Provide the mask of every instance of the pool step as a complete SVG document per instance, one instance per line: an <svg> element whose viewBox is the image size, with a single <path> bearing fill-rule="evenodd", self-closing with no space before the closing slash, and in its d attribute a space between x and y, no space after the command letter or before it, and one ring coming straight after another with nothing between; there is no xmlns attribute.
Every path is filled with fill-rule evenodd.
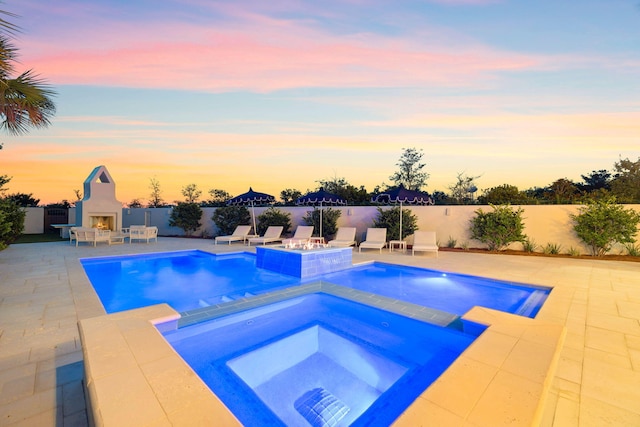
<svg viewBox="0 0 640 427"><path fill-rule="evenodd" d="M222 303L225 303L235 301L239 299L252 297L256 295L249 292L245 292L244 294L237 294L223 295L219 297L210 298L204 299L199 299L199 306L203 308Z"/></svg>

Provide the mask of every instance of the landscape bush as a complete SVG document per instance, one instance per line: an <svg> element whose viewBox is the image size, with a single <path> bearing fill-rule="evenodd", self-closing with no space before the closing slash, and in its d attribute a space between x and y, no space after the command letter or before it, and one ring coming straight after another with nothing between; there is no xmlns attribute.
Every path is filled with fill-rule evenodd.
<svg viewBox="0 0 640 427"><path fill-rule="evenodd" d="M341 215L341 211L337 209L323 208L322 217L322 237L334 236L337 231L337 223L338 219ZM320 209L316 208L308 212L302 219L305 225L314 227L314 235L319 234L320 228Z"/></svg>
<svg viewBox="0 0 640 427"><path fill-rule="evenodd" d="M231 235L238 225L247 225L251 224L251 215L247 207L243 206L229 206L227 207L220 207L215 210L211 218L218 230L218 235Z"/></svg>
<svg viewBox="0 0 640 427"><path fill-rule="evenodd" d="M524 228L522 215L523 209L519 208L514 211L509 205L499 205L501 206L490 205L494 210L490 212L484 212L481 208L475 211L476 216L470 220L470 226L471 238L487 244L489 250L494 251L498 251L502 250L512 242L525 242L527 237L523 232Z"/></svg>
<svg viewBox="0 0 640 427"><path fill-rule="evenodd" d="M594 201L587 201L587 205L579 208L579 213L570 215L574 223L573 228L577 235L590 249L593 256L602 256L609 252L615 243L626 244L632 244L636 242L635 236L638 232L638 225L640 221L640 215L632 209L626 209L621 205L616 203L615 198L607 198Z"/></svg>
<svg viewBox="0 0 640 427"><path fill-rule="evenodd" d="M202 225L200 221L202 217L202 210L198 204L194 202L179 202L172 210L169 220L169 225L173 227L178 227L184 230L185 234L189 236Z"/></svg>
<svg viewBox="0 0 640 427"><path fill-rule="evenodd" d="M8 245L12 243L20 236L24 229L24 223L26 215L25 210L12 200L7 198L0 199L0 250L5 249Z"/></svg>
<svg viewBox="0 0 640 427"><path fill-rule="evenodd" d="M283 234L289 233L291 226L291 215L287 212L285 212L275 207L270 207L257 217L257 234L263 235L269 226L283 226Z"/></svg>
<svg viewBox="0 0 640 427"><path fill-rule="evenodd" d="M402 209L402 238L400 236L400 206L397 206L390 209L384 210L380 207L377 208L378 212L377 217L374 219L372 227L377 228L387 228L387 241L394 240L400 240L414 233L418 229L417 224L417 217L412 213L410 209Z"/></svg>

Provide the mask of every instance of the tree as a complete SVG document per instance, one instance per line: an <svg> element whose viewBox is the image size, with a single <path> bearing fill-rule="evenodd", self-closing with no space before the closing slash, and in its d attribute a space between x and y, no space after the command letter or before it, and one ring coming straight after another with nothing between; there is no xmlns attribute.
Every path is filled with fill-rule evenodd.
<svg viewBox="0 0 640 427"><path fill-rule="evenodd" d="M575 202L580 196L580 192L576 184L572 181L565 178L561 178L553 182L547 189L545 196L549 202L556 204L570 204Z"/></svg>
<svg viewBox="0 0 640 427"><path fill-rule="evenodd" d="M302 194L299 190L293 189L286 189L281 191L280 196L281 199L284 205L293 205L296 199L297 199L302 196Z"/></svg>
<svg viewBox="0 0 640 427"><path fill-rule="evenodd" d="M151 190L150 198L148 206L150 208L156 208L164 206L164 202L161 194L161 190L159 181L155 178L150 178L150 185L149 187Z"/></svg>
<svg viewBox="0 0 640 427"><path fill-rule="evenodd" d="M589 201L586 206L581 207L577 215L572 214L571 217L574 222L574 230L579 238L589 246L594 256L602 256L610 251L614 243L635 243L635 236L638 232L638 225L640 221L640 214L631 209L625 210L623 206L615 203L615 198L610 198L603 200Z"/></svg>
<svg viewBox="0 0 640 427"><path fill-rule="evenodd" d="M478 198L478 202L482 204L496 205L511 204L529 204L535 201L526 194L527 193L521 191L515 186L507 184L503 184L484 191L482 195Z"/></svg>
<svg viewBox="0 0 640 427"><path fill-rule="evenodd" d="M49 126L51 117L55 114L55 106L51 98L56 94L46 82L31 70L25 71L14 78L10 77L14 73L18 50L12 43L12 39L15 33L19 32L19 28L0 17L0 113L1 127L10 134L19 135L27 132L29 126L38 128ZM15 17L16 15L0 10L0 15Z"/></svg>
<svg viewBox="0 0 640 427"><path fill-rule="evenodd" d="M481 176L475 176L475 177L466 175L463 173L459 173L457 176L457 182L452 186L448 188L451 190L451 198L458 204L470 204L474 203L474 195L477 190L477 186L476 186L474 181Z"/></svg>
<svg viewBox="0 0 640 427"><path fill-rule="evenodd" d="M481 208L475 211L476 215L470 221L471 238L487 244L489 250L494 251L498 251L503 249L509 244L513 242L524 242L528 236L523 234L524 226L522 217L523 209L519 208L513 211L509 205L496 206L492 204L493 212L484 212Z"/></svg>
<svg viewBox="0 0 640 427"><path fill-rule="evenodd" d="M142 208L142 204L139 198L134 198L128 205L129 208Z"/></svg>
<svg viewBox="0 0 640 427"><path fill-rule="evenodd" d="M169 225L173 227L178 227L184 230L185 234L189 236L201 226L200 220L202 217L202 209L195 203L183 202L179 202L172 210L169 221Z"/></svg>
<svg viewBox="0 0 640 427"><path fill-rule="evenodd" d="M609 190L611 186L611 173L606 170L601 170L597 171L593 171L587 175L581 175L584 183L580 185L581 189L587 192L591 192L599 189Z"/></svg>
<svg viewBox="0 0 640 427"><path fill-rule="evenodd" d="M426 165L421 162L423 155L423 150L414 148L405 148L399 160L396 164L400 169L388 178L398 186L401 184L407 189L419 191L425 185L426 181L429 177L428 173L422 171Z"/></svg>
<svg viewBox="0 0 640 427"><path fill-rule="evenodd" d="M15 193L13 194L8 194L7 198L15 203L19 206L24 207L38 207L40 200L34 198L32 193L27 194L23 193Z"/></svg>
<svg viewBox="0 0 640 427"><path fill-rule="evenodd" d="M212 220L216 225L220 235L231 235L238 225L247 225L251 223L251 215L248 209L244 206L235 205L237 206L218 207L214 212L212 216Z"/></svg>
<svg viewBox="0 0 640 427"><path fill-rule="evenodd" d="M189 184L182 188L181 192L185 199L186 203L196 203L200 197L203 192L197 188L197 185L192 183L193 184Z"/></svg>
<svg viewBox="0 0 640 427"><path fill-rule="evenodd" d="M361 205L370 203L371 196L363 186L357 188L351 184L344 178L335 177L330 179L323 179L317 180L319 186L316 190L322 188L326 191L342 198L352 205Z"/></svg>
<svg viewBox="0 0 640 427"><path fill-rule="evenodd" d="M611 190L617 201L621 203L640 203L640 158L634 162L627 158L625 159L621 159L616 163L614 164L615 174L611 184Z"/></svg>
<svg viewBox="0 0 640 427"><path fill-rule="evenodd" d="M74 191L73 189L76 199L76 203L82 200L83 198L83 196L81 190L77 189L75 189Z"/></svg>
<svg viewBox="0 0 640 427"><path fill-rule="evenodd" d="M210 189L209 194L212 198L206 202L206 205L211 206L221 207L225 206L226 201L231 198L231 194L224 190L220 189Z"/></svg>

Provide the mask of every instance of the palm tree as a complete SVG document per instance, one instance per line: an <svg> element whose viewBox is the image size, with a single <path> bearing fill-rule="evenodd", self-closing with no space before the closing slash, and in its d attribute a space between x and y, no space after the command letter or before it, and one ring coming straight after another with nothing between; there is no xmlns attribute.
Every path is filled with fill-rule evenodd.
<svg viewBox="0 0 640 427"><path fill-rule="evenodd" d="M19 31L18 27L1 18L0 20L0 126L11 134L18 135L27 132L29 127L47 127L50 123L50 119L55 113L55 106L51 98L56 94L46 82L31 70L26 71L14 78L10 78L14 71L14 66L17 56L17 49L11 42L13 34ZM0 15L15 17L16 15L0 10Z"/></svg>

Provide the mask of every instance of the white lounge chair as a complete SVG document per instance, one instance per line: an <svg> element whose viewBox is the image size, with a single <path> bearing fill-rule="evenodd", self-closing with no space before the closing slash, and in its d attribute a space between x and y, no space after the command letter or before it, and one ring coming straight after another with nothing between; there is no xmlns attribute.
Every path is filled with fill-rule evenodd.
<svg viewBox="0 0 640 427"><path fill-rule="evenodd" d="M414 234L414 240L412 250L412 257L416 251L427 251L436 252L437 257L439 248L437 244L436 235L435 231L416 231Z"/></svg>
<svg viewBox="0 0 640 427"><path fill-rule="evenodd" d="M379 249L380 253L386 245L386 240L387 228L368 228L367 231L366 236L364 241L360 243L359 248L359 253L362 248L371 249Z"/></svg>
<svg viewBox="0 0 640 427"><path fill-rule="evenodd" d="M231 235L219 236L215 237L215 246L220 242L228 242L229 246L233 241L245 241L251 229L251 225L238 225L235 229Z"/></svg>
<svg viewBox="0 0 640 427"><path fill-rule="evenodd" d="M284 245L297 244L303 244L307 243L313 234L314 226L298 226L294 234L291 238L283 239L282 242Z"/></svg>
<svg viewBox="0 0 640 427"><path fill-rule="evenodd" d="M347 247L352 246L356 244L355 238L356 232L356 227L339 227L336 234L335 239L328 242L329 247Z"/></svg>
<svg viewBox="0 0 640 427"><path fill-rule="evenodd" d="M252 243L259 244L264 244L274 242L282 240L281 235L283 231L284 227L282 226L269 226L266 231L264 235L260 237L249 238L248 243L249 247Z"/></svg>

